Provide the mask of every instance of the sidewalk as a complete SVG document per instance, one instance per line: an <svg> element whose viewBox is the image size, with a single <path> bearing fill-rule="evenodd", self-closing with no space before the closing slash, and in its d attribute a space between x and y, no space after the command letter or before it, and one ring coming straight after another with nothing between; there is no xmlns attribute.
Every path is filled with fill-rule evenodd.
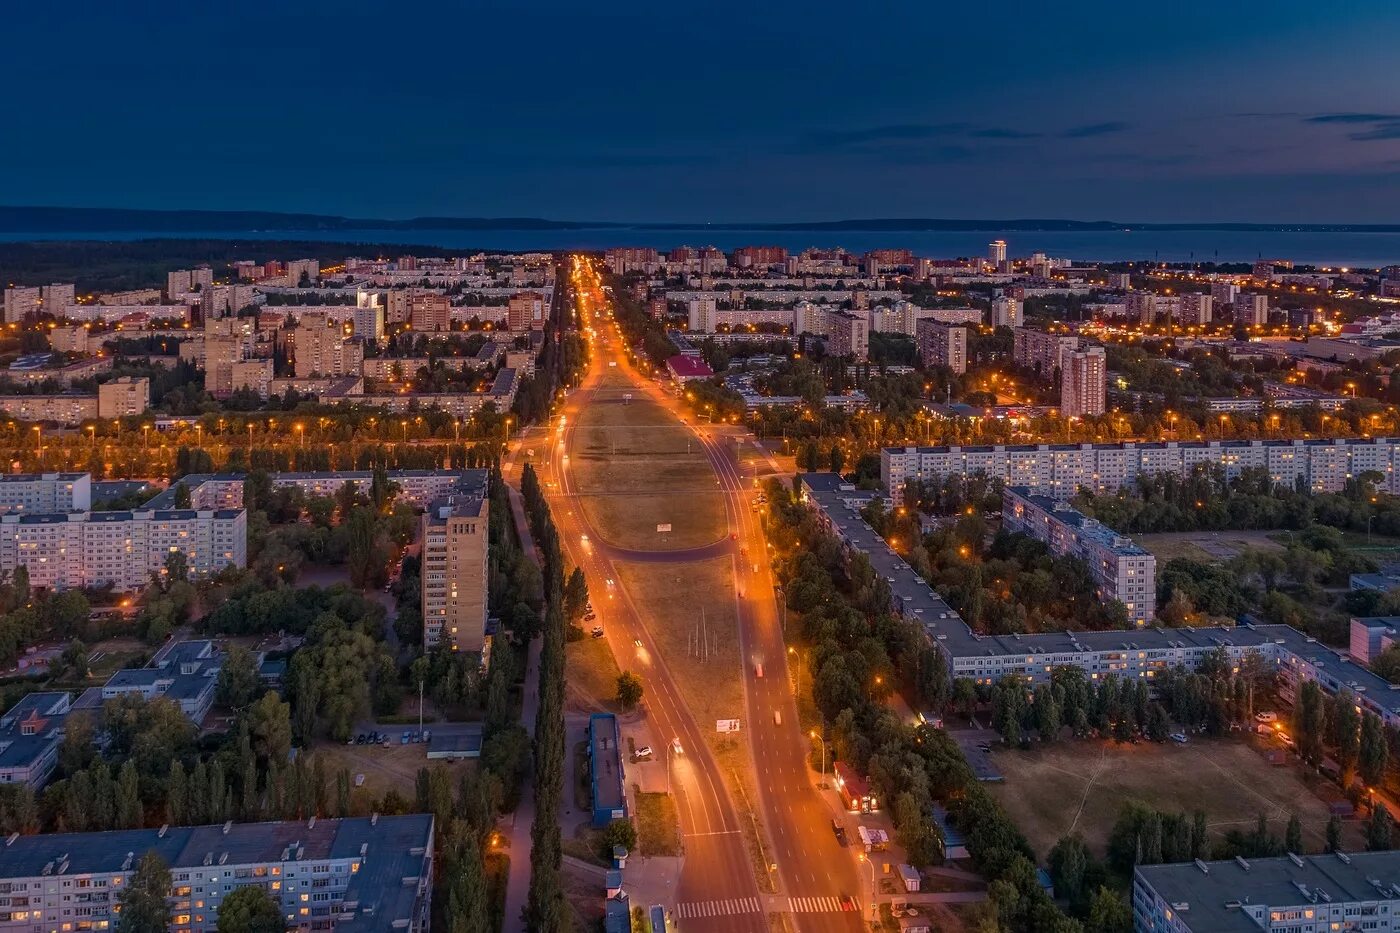
<svg viewBox="0 0 1400 933"><path fill-rule="evenodd" d="M533 764L529 764L522 782L520 803L509 819L509 826L503 831L509 845L510 859L505 898L502 933L513 933L524 930L524 916L530 880L532 828L535 811ZM520 722L533 741L539 696L539 667L542 639L536 636L528 645L526 669L522 690ZM507 486L521 544L531 560L538 560L525 517L521 497L513 487Z"/></svg>

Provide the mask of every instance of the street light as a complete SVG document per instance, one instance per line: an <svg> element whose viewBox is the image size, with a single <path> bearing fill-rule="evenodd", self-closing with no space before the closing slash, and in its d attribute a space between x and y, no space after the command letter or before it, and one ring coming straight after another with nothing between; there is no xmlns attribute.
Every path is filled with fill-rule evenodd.
<svg viewBox="0 0 1400 933"><path fill-rule="evenodd" d="M873 860L869 858L863 852L859 856L859 860L867 864L870 870L871 898L872 921L878 919L878 909L876 901L877 891L875 879L875 873Z"/></svg>

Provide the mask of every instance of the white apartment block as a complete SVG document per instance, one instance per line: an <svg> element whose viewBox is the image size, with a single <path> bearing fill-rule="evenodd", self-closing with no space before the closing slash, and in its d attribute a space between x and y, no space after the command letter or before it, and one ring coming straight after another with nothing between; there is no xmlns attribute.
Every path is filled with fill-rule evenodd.
<svg viewBox="0 0 1400 933"><path fill-rule="evenodd" d="M386 470L387 479L399 488L398 498L420 508L425 508L432 502L450 495L468 492L478 496L485 496L488 474L484 469L464 470ZM163 509L173 505L177 484L189 487L191 505L197 509L242 509L244 504L243 493L244 473L189 474L146 504L146 508ZM373 479L373 471L274 472L268 475L273 488L297 488L306 496L335 496L347 482L353 485L357 493L368 496Z"/></svg>
<svg viewBox="0 0 1400 933"><path fill-rule="evenodd" d="M65 512L77 510L85 511L91 508L91 480L89 473L12 474L0 475L0 513L39 513Z"/></svg>
<svg viewBox="0 0 1400 933"><path fill-rule="evenodd" d="M239 888L254 885L267 891L278 904L287 930L334 930L346 933L392 930L407 933L428 933L431 913L434 820L431 814L411 815L199 826L86 833L11 835L0 848L0 931L11 933L58 930L99 931L117 928L117 902L144 854L155 851L171 869L171 930L181 933L214 933L217 929L221 901Z"/></svg>
<svg viewBox="0 0 1400 933"><path fill-rule="evenodd" d="M1148 291L1131 291L1126 296L1126 312L1129 318L1135 319L1144 324L1149 324L1155 321L1158 315L1158 297L1155 293Z"/></svg>
<svg viewBox="0 0 1400 933"><path fill-rule="evenodd" d="M1240 291L1239 286L1235 283L1218 281L1211 284L1211 295L1215 303L1227 306L1233 305Z"/></svg>
<svg viewBox="0 0 1400 933"><path fill-rule="evenodd" d="M1076 556L1088 566L1101 600L1117 600L1123 603L1131 620L1139 627L1148 623L1155 617L1155 557L1126 536L1119 534L1072 508L1066 501L1033 494L1024 487L1006 487L1003 492L1002 526L1006 531L1024 533L1046 544L1054 554Z"/></svg>
<svg viewBox="0 0 1400 933"><path fill-rule="evenodd" d="M21 322L25 316L38 313L41 305L41 289L37 287L7 287L4 292L4 321L8 323L13 322Z"/></svg>
<svg viewBox="0 0 1400 933"><path fill-rule="evenodd" d="M712 296L701 296L690 299L688 303L688 330L697 333L712 333L716 330L717 316L717 299Z"/></svg>
<svg viewBox="0 0 1400 933"><path fill-rule="evenodd" d="M1180 319L1183 324L1200 326L1212 323L1214 299L1211 294L1187 293L1180 296Z"/></svg>
<svg viewBox="0 0 1400 933"><path fill-rule="evenodd" d="M20 566L26 567L32 586L62 589L112 584L117 591L137 590L149 583L152 573L160 573L170 552L184 553L191 575L208 576L228 566L246 567L246 513L241 510L142 510L0 515L0 570L11 573Z"/></svg>
<svg viewBox="0 0 1400 933"><path fill-rule="evenodd" d="M433 503L421 518L421 611L424 628L424 647L429 648L446 642L454 651L489 652L487 582L488 569L489 503L485 498L473 494L448 497Z"/></svg>
<svg viewBox="0 0 1400 933"><path fill-rule="evenodd" d="M1237 297L1235 303L1235 322L1248 327L1262 327L1267 325L1269 312L1268 296L1264 294L1240 293Z"/></svg>
<svg viewBox="0 0 1400 933"><path fill-rule="evenodd" d="M75 286L70 283L57 283L41 287L41 295L42 309L45 313L60 319L66 316L67 312L76 303Z"/></svg>
<svg viewBox="0 0 1400 933"><path fill-rule="evenodd" d="M1313 492L1340 491L1348 480L1370 470L1382 475L1381 490L1400 495L1400 438L1298 439L1176 442L1128 442L1112 444L1003 445L888 447L881 450L881 479L898 505L907 478L941 481L951 475L971 476L979 473L1056 498L1071 498L1081 486L1096 492L1112 491L1131 483L1141 474L1171 473L1185 478L1199 466L1220 466L1231 479L1249 467L1266 469L1273 483L1290 486L1300 483Z"/></svg>
<svg viewBox="0 0 1400 933"><path fill-rule="evenodd" d="M1021 328L1023 321L1023 303L1017 298L1004 296L995 298L992 302L990 320L991 325L995 327L1002 327Z"/></svg>

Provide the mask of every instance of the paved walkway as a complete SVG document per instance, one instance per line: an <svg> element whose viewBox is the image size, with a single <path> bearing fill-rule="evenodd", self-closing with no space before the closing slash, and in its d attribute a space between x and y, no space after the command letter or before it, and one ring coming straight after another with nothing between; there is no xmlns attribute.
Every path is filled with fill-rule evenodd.
<svg viewBox="0 0 1400 933"><path fill-rule="evenodd" d="M533 765L529 764L522 782L520 801L503 832L509 843L510 860L505 897L503 933L514 933L525 930L524 916L530 879L530 856L535 805ZM522 696L520 722L530 736L532 745L539 698L539 665L542 641L538 636L529 644ZM507 486L521 544L526 554L538 563L538 558L524 513L523 502L517 490Z"/></svg>

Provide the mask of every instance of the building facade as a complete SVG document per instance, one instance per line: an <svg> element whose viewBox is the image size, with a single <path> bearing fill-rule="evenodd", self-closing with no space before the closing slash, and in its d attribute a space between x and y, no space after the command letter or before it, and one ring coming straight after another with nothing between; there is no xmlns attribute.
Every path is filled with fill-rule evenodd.
<svg viewBox="0 0 1400 933"><path fill-rule="evenodd" d="M424 629L424 646L430 649L440 644L447 644L455 651L482 652L487 650L487 568L489 525L489 501L482 496L454 495L434 502L421 518L421 605Z"/></svg>
<svg viewBox="0 0 1400 933"><path fill-rule="evenodd" d="M916 331L916 343L921 361L927 367L934 366L946 368L956 374L966 373L968 331L966 327L945 325L932 320L918 320Z"/></svg>
<svg viewBox="0 0 1400 933"><path fill-rule="evenodd" d="M1095 346L1082 350L1068 351L1062 354L1061 391L1060 415L1064 417L1080 417L1102 415L1106 409L1106 355L1103 347Z"/></svg>

